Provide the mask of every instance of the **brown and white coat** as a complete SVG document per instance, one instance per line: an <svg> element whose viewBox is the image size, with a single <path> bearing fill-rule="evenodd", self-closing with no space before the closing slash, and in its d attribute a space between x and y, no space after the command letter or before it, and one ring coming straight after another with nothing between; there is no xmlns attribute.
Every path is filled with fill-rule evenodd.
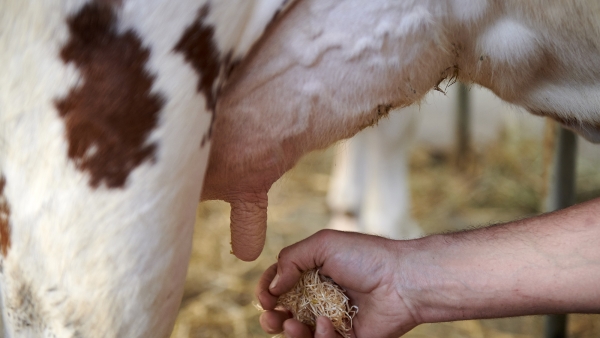
<svg viewBox="0 0 600 338"><path fill-rule="evenodd" d="M551 116L594 141L600 140L600 2L593 0L345 0L302 0L288 6L284 0L36 0L2 0L0 7L0 241L3 311L9 337L166 337L170 332L179 303L190 250L194 211L201 191L204 199L224 199L232 204L232 240L234 254L247 261L258 257L265 239L267 190L305 152L328 145L373 124L392 109L416 102L444 78L452 77L486 86L506 101L523 106L535 114ZM210 149L210 165L203 184Z"/></svg>
<svg viewBox="0 0 600 338"><path fill-rule="evenodd" d="M1 284L6 331L9 337L165 337L169 335L179 305L190 252L195 210L199 199L208 157L216 96L230 68L244 56L282 7L284 1L130 0L6 0L0 4L0 219Z"/></svg>

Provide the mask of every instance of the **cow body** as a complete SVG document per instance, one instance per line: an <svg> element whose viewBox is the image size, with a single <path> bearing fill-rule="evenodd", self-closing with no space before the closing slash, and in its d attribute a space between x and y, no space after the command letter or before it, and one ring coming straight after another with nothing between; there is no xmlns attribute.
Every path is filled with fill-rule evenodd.
<svg viewBox="0 0 600 338"><path fill-rule="evenodd" d="M232 250L241 259L254 259L261 251L265 236L267 190L302 154L351 135L375 122L393 108L407 105L419 99L443 78L454 77L484 85L509 102L520 104L535 113L553 117L590 138L598 140L600 51L599 4L595 1L476 1L472 0L414 1L304 0L296 3L269 25L286 1L98 0L27 1L7 0L0 5L0 241L3 311L9 336L27 337L163 337L169 334L180 299L189 255L194 211L201 188L204 198L218 198L232 203ZM202 180L211 143L210 165L203 188ZM246 55L266 29L264 36L246 59ZM221 90L231 71L230 85Z"/></svg>
<svg viewBox="0 0 600 338"><path fill-rule="evenodd" d="M233 250L238 256L261 251L266 223L267 192L270 186L305 153L327 146L376 123L393 108L407 106L419 100L429 91L446 79L478 84L488 88L505 101L521 106L535 114L551 117L592 141L600 140L600 3L590 0L482 1L460 0L432 1L299 1L268 30L253 51L233 73L218 103L214 137L203 197L231 201ZM241 241L238 236L252 240Z"/></svg>
<svg viewBox="0 0 600 338"><path fill-rule="evenodd" d="M181 298L190 253L195 211L200 194L210 146L210 130L216 95L229 67L246 53L280 8L281 1L164 1L108 0L33 1L7 0L0 5L0 171L2 179L0 206L1 284L5 324L9 337L164 337L170 334Z"/></svg>

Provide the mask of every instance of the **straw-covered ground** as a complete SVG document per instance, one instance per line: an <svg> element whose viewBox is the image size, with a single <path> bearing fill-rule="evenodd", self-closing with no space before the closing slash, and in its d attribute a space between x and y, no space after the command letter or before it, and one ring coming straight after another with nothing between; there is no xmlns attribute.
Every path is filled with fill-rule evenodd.
<svg viewBox="0 0 600 338"><path fill-rule="evenodd" d="M270 193L268 236L264 252L257 261L249 263L239 261L230 254L228 220L229 208L227 204L216 202L203 203L198 207L192 259L189 269L184 299L172 338L205 337L270 337L261 331L258 322L259 313L254 305L253 290L261 273L274 262L277 254L282 248L306 237L324 227L328 220L328 212L324 201L335 148L308 155L276 184ZM452 153L418 147L411 154L411 191L413 195L413 214L427 233L438 233L505 221L539 212L544 189L544 142L518 138L514 132L505 132L497 143L487 146L475 156L468 168L459 170L455 168ZM542 317L523 317L507 319L468 321L423 325L410 332L406 337L455 337L526 338L541 337L543 321ZM582 158L578 167L578 199L583 200L600 195L600 174L593 163ZM600 315L571 315L569 325L569 337L600 337Z"/></svg>

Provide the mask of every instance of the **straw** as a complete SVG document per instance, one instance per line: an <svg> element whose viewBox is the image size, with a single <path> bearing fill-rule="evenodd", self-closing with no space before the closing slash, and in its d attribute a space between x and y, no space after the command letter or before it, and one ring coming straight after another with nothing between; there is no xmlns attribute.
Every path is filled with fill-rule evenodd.
<svg viewBox="0 0 600 338"><path fill-rule="evenodd" d="M321 275L317 269L313 269L303 273L299 281L293 289L279 298L277 304L291 312L294 318L307 325L314 330L316 326L316 319L321 316L325 316L331 320L336 331L345 338L350 338L348 333L352 327L352 320L358 311L358 307L350 305L349 298L344 294L345 290L336 284L331 278Z"/></svg>

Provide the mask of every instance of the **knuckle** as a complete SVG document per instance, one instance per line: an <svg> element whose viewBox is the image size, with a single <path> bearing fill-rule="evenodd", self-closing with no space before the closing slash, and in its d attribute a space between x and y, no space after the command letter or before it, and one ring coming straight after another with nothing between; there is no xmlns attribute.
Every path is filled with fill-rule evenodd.
<svg viewBox="0 0 600 338"><path fill-rule="evenodd" d="M337 235L337 231L329 229L322 229L315 234L315 238L317 241L319 245L325 245Z"/></svg>
<svg viewBox="0 0 600 338"><path fill-rule="evenodd" d="M278 255L278 259L279 263L284 263L289 254L290 248L291 247L286 247L281 250Z"/></svg>

